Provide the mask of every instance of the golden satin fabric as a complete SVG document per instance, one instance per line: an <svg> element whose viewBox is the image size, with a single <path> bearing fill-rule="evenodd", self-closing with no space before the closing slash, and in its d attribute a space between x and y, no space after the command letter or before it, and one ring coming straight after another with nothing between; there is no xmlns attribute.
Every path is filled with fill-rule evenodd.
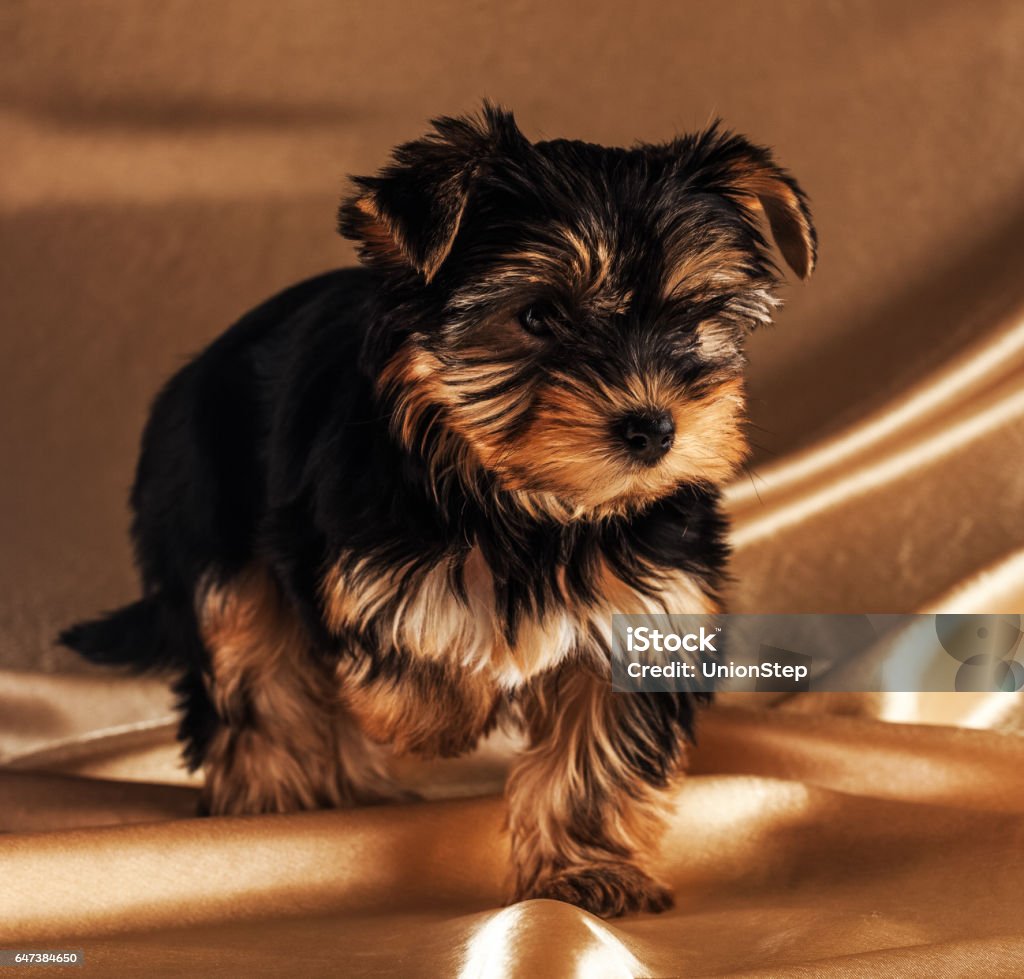
<svg viewBox="0 0 1024 979"><path fill-rule="evenodd" d="M810 193L822 244L820 269L808 285L786 287L787 311L750 343L754 463L729 491L735 549L732 609L748 612L1024 612L1024 153L1019 102L1024 86L1024 9L1009 0L969 4L821 4L808 0L722 5L522 5L278 3L226 0L133 10L122 5L19 3L4 13L1 119L4 310L0 337L0 709L0 947L81 948L94 975L835 976L1024 975L1024 707L1018 694L727 697L707 714L665 838L663 876L675 886L678 906L668 914L605 922L554 901L502 907L507 858L499 791L513 745L495 738L467 760L402 766L402 776L426 801L386 808L254 818L192 819L196 787L177 765L169 696L161 683L89 671L50 645L59 626L133 596L123 503L146 404L169 370L272 289L349 257L329 227L342 173L374 170L391 144L419 133L426 116L468 108L484 92L515 107L526 132L616 142L661 139L715 115L775 148ZM886 651L876 647L845 667L854 675Z"/></svg>

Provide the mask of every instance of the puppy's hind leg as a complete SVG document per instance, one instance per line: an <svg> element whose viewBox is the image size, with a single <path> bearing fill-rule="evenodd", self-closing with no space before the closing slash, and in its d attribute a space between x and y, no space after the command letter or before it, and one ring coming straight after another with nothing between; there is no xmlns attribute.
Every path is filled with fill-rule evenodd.
<svg viewBox="0 0 1024 979"><path fill-rule="evenodd" d="M206 744L202 763L205 776L203 807L209 814L235 814L335 808L394 796L381 748L369 742L339 706L331 671L311 654L305 633L270 576L260 569L251 569L224 585L209 586L201 600L200 630L210 658L209 696L219 722Z"/></svg>

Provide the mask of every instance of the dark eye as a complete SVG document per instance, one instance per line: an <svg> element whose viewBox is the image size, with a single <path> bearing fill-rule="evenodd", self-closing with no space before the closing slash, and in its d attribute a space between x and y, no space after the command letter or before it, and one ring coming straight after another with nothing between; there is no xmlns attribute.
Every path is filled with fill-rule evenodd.
<svg viewBox="0 0 1024 979"><path fill-rule="evenodd" d="M551 336L551 326L555 318L555 313L549 306L536 304L525 308L517 316L517 320L523 330L534 336L541 337Z"/></svg>

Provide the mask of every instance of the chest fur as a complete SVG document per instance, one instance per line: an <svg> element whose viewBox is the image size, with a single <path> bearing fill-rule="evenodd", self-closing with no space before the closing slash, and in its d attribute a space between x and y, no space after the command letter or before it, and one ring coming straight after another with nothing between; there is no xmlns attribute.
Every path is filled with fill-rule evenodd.
<svg viewBox="0 0 1024 979"><path fill-rule="evenodd" d="M604 659L610 640L611 616L615 613L713 612L713 603L695 578L676 568L652 568L642 581L632 582L616 573L603 555L594 555L583 567L559 565L537 574L548 582L543 589L527 587L491 566L478 546L427 564L412 562L385 570L371 560L342 557L325 577L322 596L328 625L333 632L354 634L385 656L391 652L511 691L575 654Z"/></svg>

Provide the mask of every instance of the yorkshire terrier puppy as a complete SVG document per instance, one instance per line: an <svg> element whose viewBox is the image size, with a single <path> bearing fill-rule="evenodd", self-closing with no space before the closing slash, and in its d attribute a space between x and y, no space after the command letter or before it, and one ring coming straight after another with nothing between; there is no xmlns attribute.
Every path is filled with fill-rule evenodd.
<svg viewBox="0 0 1024 979"><path fill-rule="evenodd" d="M340 233L357 242L362 264L292 286L245 316L173 377L157 397L145 431L131 500L142 600L64 633L61 640L94 662L165 671L176 679L185 760L204 771L203 809L211 814L285 812L393 798L384 749L430 756L466 753L499 722L518 725L528 741L506 788L516 899L564 899L603 916L665 909L672 896L652 871L669 788L682 766L700 694L612 694L609 676L611 614L718 612L727 551L718 491L744 457L743 337L772 316L778 279L763 232L768 227L790 268L805 278L815 263L816 239L804 193L766 150L716 127L658 145L620 149L567 140L529 142L508 112L486 104L480 118L440 118L426 137L400 146L377 176L359 178L340 210Z"/></svg>

